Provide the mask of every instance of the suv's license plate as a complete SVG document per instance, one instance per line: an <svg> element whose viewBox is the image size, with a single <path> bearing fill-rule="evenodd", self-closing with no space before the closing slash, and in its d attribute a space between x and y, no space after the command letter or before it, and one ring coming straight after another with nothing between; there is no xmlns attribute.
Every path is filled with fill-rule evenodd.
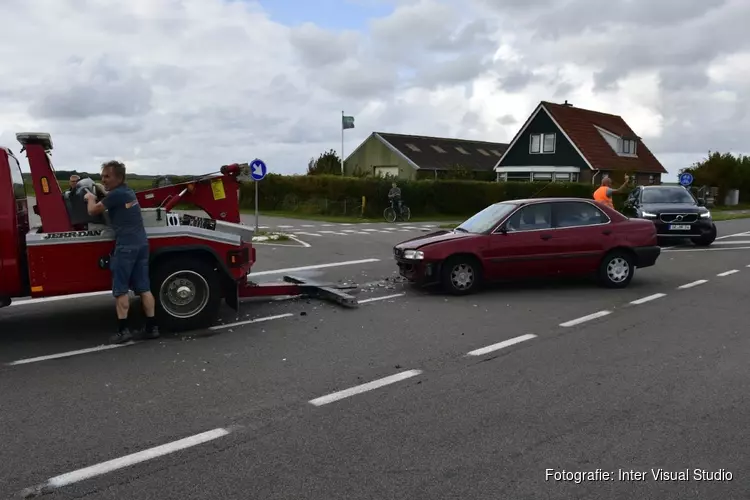
<svg viewBox="0 0 750 500"><path fill-rule="evenodd" d="M688 225L671 225L670 228L670 230L690 230L692 226Z"/></svg>

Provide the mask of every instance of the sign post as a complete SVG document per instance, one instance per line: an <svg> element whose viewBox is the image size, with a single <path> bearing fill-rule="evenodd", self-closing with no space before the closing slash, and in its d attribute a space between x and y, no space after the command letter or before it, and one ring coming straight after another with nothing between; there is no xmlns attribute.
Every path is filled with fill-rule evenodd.
<svg viewBox="0 0 750 500"><path fill-rule="evenodd" d="M256 158L249 164L250 174L255 183L255 233L257 233L259 228L259 201L258 197L259 189L259 182L267 175L267 168L265 163L261 160Z"/></svg>
<svg viewBox="0 0 750 500"><path fill-rule="evenodd" d="M693 176L690 172L685 172L679 175L679 182L683 187L687 187L691 185L693 182Z"/></svg>

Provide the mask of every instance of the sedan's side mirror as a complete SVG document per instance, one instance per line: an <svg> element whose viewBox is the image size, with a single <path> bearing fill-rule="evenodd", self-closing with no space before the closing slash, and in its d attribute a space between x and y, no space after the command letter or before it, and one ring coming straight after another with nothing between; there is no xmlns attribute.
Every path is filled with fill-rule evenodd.
<svg viewBox="0 0 750 500"><path fill-rule="evenodd" d="M702 198L701 198L697 200L697 205L701 207L705 206L705 200Z"/></svg>
<svg viewBox="0 0 750 500"><path fill-rule="evenodd" d="M506 224L502 224L495 232L497 234L501 234L506 235L508 231L505 225Z"/></svg>

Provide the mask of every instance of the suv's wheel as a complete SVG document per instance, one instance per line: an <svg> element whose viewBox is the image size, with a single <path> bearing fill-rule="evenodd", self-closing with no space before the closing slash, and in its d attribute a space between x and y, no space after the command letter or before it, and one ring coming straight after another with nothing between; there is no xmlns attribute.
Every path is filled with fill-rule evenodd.
<svg viewBox="0 0 750 500"><path fill-rule="evenodd" d="M715 240L717 236L717 230L715 224L712 224L712 229L710 233L704 236L698 237L691 240L696 246L700 246L705 247L710 246Z"/></svg>
<svg viewBox="0 0 750 500"><path fill-rule="evenodd" d="M482 276L482 269L476 259L469 256L456 256L448 259L442 263L441 270L441 283L444 290L449 293L456 295L464 295L472 293L480 287Z"/></svg>
<svg viewBox="0 0 750 500"><path fill-rule="evenodd" d="M635 270L634 259L631 253L619 250L608 253L601 262L598 273L598 278L601 285L608 288L623 288L627 286L631 280Z"/></svg>
<svg viewBox="0 0 750 500"><path fill-rule="evenodd" d="M158 323L167 330L180 331L207 328L213 324L219 311L221 303L221 280L211 261L204 257L194 256L180 256L163 260L152 272L152 289L156 302L156 314Z"/></svg>

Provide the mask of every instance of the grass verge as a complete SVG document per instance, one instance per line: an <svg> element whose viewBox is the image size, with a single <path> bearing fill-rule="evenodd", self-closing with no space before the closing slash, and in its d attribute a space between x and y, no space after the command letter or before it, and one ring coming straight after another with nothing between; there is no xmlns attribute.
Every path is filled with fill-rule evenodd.
<svg viewBox="0 0 750 500"><path fill-rule="evenodd" d="M259 231L254 234L253 238L253 242L278 242L291 241L291 239L288 235L281 233L273 232Z"/></svg>
<svg viewBox="0 0 750 500"><path fill-rule="evenodd" d="M750 211L742 212L738 212L727 210L728 211L718 210L712 210L712 217L714 221L723 221L739 219L743 219L750 218Z"/></svg>

